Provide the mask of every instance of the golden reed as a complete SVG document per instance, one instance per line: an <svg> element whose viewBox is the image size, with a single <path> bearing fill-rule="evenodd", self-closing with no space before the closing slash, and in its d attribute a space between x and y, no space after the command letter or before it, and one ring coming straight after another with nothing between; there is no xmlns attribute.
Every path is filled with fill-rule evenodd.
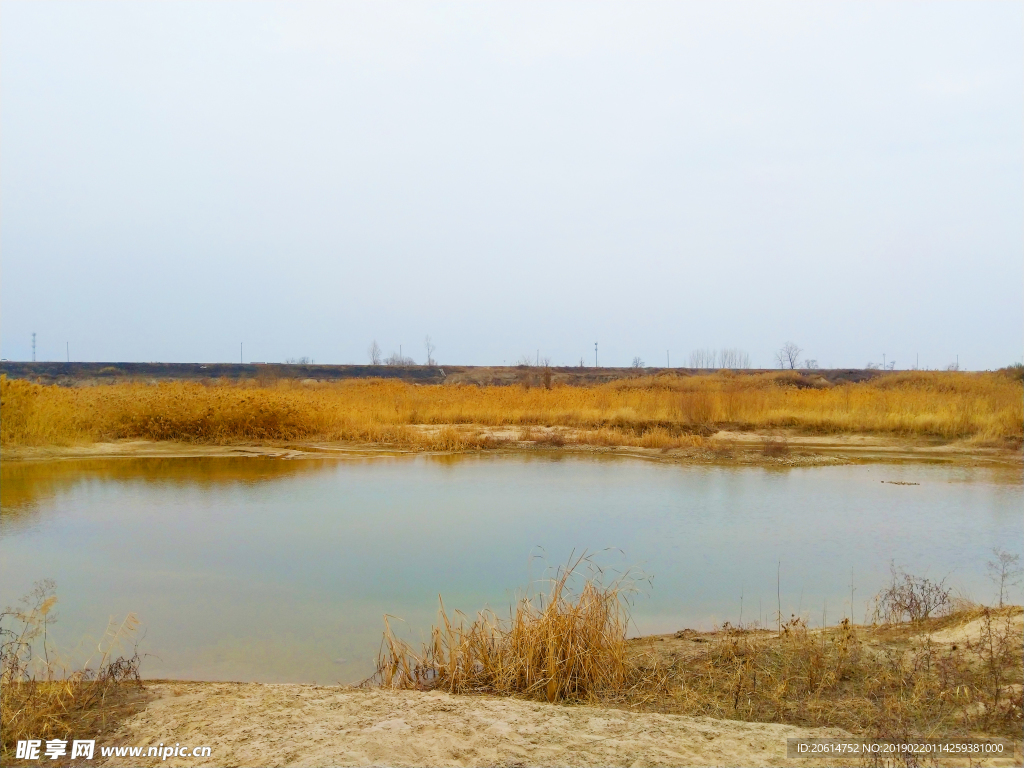
<svg viewBox="0 0 1024 768"><path fill-rule="evenodd" d="M560 427L576 442L667 447L696 443L719 429L762 430L785 428L820 434L856 433L1020 443L1024 429L1024 391L1020 380L1004 373L912 372L884 375L867 382L811 386L798 374L722 374L696 376L664 375L626 379L594 386L531 386L419 385L372 379L306 384L292 380L201 383L171 382L152 385L132 382L86 387L46 386L0 377L0 441L4 445L69 445L121 439L141 439L209 443L310 440L387 444L427 449L457 450L494 444L487 431L509 426L527 435L533 428ZM563 437L547 433L555 443Z"/></svg>

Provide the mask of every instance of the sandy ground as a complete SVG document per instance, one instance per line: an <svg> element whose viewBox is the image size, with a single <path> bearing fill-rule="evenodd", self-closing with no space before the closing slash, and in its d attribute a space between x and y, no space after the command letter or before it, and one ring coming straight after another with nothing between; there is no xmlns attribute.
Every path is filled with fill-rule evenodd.
<svg viewBox="0 0 1024 768"><path fill-rule="evenodd" d="M786 759L786 738L843 738L847 734L837 729L816 729L584 707L552 705L505 698L456 696L443 693L289 685L215 683L164 683L151 686L154 697L146 709L127 721L117 735L120 743L144 746L160 744L207 745L213 749L210 759L109 758L106 765L358 766L362 765L537 766L734 766L821 765L810 759Z"/></svg>
<svg viewBox="0 0 1024 768"><path fill-rule="evenodd" d="M981 640L984 624L984 620L979 618L962 625L916 636L918 640L929 639L933 642L946 645L961 644L968 642L976 644ZM1008 628L1016 640L1018 647L1024 640L1024 613L1019 606L1005 609L1015 611L1011 616L994 616L992 620L993 629L999 629Z"/></svg>
<svg viewBox="0 0 1024 768"><path fill-rule="evenodd" d="M453 696L446 693L300 685L155 681L147 684L149 700L145 708L125 721L111 739L115 744L146 747L162 744L212 747L210 758L109 758L105 765L354 766L358 765L545 766L721 766L842 765L837 761L786 758L786 738L850 738L849 734L837 728L812 728L630 711L601 707L555 705L494 696ZM696 652L716 634L688 629L669 635L640 638L630 642L647 644L667 661ZM983 620L978 619L907 639L952 643L978 640ZM1024 631L1024 610L1010 606L997 620L1008 621L1018 644ZM1010 758L994 758L971 763L978 766L1021 765L1021 746L1018 741Z"/></svg>
<svg viewBox="0 0 1024 768"><path fill-rule="evenodd" d="M515 428L488 427L477 425L455 425L456 429L491 436L507 447L486 452L536 450L571 453L616 455L680 463L808 466L868 462L933 462L978 465L1022 465L1024 456L1020 450L967 442L936 443L918 440L866 435L807 436L783 431L773 433L772 438L785 440L787 449L780 455L764 456L765 433L720 431L707 440L704 447L664 450L625 446L594 446L573 444L576 429L557 427L532 427L528 434L536 439L522 439L523 433ZM8 446L3 449L3 460L48 460L94 458L269 457L286 459L359 457L421 453L425 452L392 446L321 442L211 445L139 440L126 440L71 446ZM548 439L556 434L566 443L562 446L553 446ZM413 426L425 431L436 431L443 426Z"/></svg>

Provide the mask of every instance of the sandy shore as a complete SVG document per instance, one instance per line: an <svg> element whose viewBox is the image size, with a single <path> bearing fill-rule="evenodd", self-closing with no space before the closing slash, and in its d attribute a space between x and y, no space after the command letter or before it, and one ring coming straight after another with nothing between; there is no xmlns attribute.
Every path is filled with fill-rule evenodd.
<svg viewBox="0 0 1024 768"><path fill-rule="evenodd" d="M841 761L786 758L786 738L850 738L850 734L837 728L813 728L621 710L605 707L562 705L491 696L458 696L445 693L307 685L154 681L147 684L147 705L123 723L112 739L116 744L145 747L159 745L210 746L210 758L109 758L105 765L231 766L350 766L373 765L416 766L723 766L842 765ZM650 643L665 660L691 652L715 633L684 632L635 640ZM980 640L983 618L913 638L948 645ZM1017 742L1012 757L975 761L972 765L999 766L1019 765L1021 744ZM1024 611L1009 607L1016 643L1024 630ZM874 640L868 644L876 653L881 647Z"/></svg>
<svg viewBox="0 0 1024 768"><path fill-rule="evenodd" d="M211 758L109 758L105 765L287 766L438 765L463 766L737 766L822 765L810 759L786 759L786 738L843 738L844 731L644 713L580 706L564 706L485 696L454 696L444 693L288 685L213 683L161 683L150 686L154 698L145 709L125 722L117 736L119 743L146 746L162 743L212 747Z"/></svg>
<svg viewBox="0 0 1024 768"><path fill-rule="evenodd" d="M764 446L767 435L761 433L720 431L706 441L703 447L665 450L626 446L594 446L573 444L576 430L558 427L534 427L531 431L538 440L520 440L517 428L491 428L474 425L456 425L457 429L489 435L502 442L503 447L480 452L539 450L572 454L630 456L676 463L811 466L866 462L927 462L975 465L1022 465L1024 454L1018 449L967 442L939 442L868 435L803 435L781 431L773 432L772 439L785 441L785 449L775 455L765 455ZM357 458L430 453L396 446L324 442L311 442L217 445L138 440L126 440L69 446L8 446L3 449L2 460L45 460L101 458L263 457L289 459ZM554 447L548 440L553 435L558 435L566 444ZM426 431L442 429L443 425L414 427Z"/></svg>

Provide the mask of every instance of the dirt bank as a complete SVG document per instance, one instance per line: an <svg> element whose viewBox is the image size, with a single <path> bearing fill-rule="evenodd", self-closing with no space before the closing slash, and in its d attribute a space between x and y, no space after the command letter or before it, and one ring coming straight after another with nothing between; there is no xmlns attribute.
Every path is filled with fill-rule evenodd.
<svg viewBox="0 0 1024 768"><path fill-rule="evenodd" d="M489 437L497 447L471 453L542 450L570 454L594 454L617 455L690 464L729 464L779 466L812 466L867 462L925 462L973 465L1022 465L1022 451L1009 446L985 445L968 441L945 442L866 435L802 435L794 431L779 430L769 433L719 431L704 441L702 446L667 450L632 446L599 446L576 442L579 430L562 427L530 427L525 440L523 430L513 427L493 427L470 425L415 425L411 428L425 432L452 429ZM435 452L385 445L326 442L309 442L219 445L140 440L128 440L68 446L4 446L2 456L4 461L97 458L265 457L288 459L359 458Z"/></svg>
<svg viewBox="0 0 1024 768"><path fill-rule="evenodd" d="M786 738L840 738L846 735L837 729L816 729L583 707L560 706L505 698L452 696L441 692L388 691L316 686L213 683L166 683L150 686L154 698L145 710L126 721L118 735L122 743L136 745L176 744L213 747L208 759L110 758L106 765L360 766L364 765L625 766L726 766L821 765L815 761L786 759Z"/></svg>

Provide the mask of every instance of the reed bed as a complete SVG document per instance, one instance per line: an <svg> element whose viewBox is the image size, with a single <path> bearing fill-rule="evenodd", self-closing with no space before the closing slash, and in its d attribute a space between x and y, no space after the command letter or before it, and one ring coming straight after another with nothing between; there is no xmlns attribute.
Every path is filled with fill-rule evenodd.
<svg viewBox="0 0 1024 768"><path fill-rule="evenodd" d="M59 657L46 633L55 620L54 607L57 601L52 582L44 581L15 609L8 608L0 614L0 754L5 762L13 758L17 741L29 739L60 739L70 742L73 738L92 739L108 731L134 707L132 692L142 687L139 672L140 658L136 651L127 656L119 653L138 625L136 617L130 613L123 622L109 624L97 648L98 656L71 670Z"/></svg>
<svg viewBox="0 0 1024 768"><path fill-rule="evenodd" d="M627 379L594 386L529 386L417 385L387 380L356 380L309 384L286 380L199 383L173 382L152 385L128 382L90 387L43 386L20 380L0 379L0 445L68 445L123 439L169 440L197 443L316 440L384 444L418 449L459 450L490 447L500 443L488 434L496 428L558 427L572 430L571 441L592 444L638 445L664 448L692 446L720 429L753 430L789 429L818 434L856 433L1019 444L1024 434L1024 388L1020 379L1003 373L917 372L886 374L867 382L830 385L822 378L793 374L721 374L696 376L668 374Z"/></svg>
<svg viewBox="0 0 1024 768"><path fill-rule="evenodd" d="M385 616L386 628L374 681L386 687L426 690L438 689L453 693L488 693L557 701L591 701L613 695L637 694L652 687L658 669L649 660L628 652L626 638L629 620L626 598L632 588L627 577L604 586L598 576L586 577L578 590L570 587L577 568L587 559L581 556L553 577L548 594L518 599L506 621L491 611L482 611L470 623L458 612L452 621L441 602L438 623L420 650L396 636Z"/></svg>

